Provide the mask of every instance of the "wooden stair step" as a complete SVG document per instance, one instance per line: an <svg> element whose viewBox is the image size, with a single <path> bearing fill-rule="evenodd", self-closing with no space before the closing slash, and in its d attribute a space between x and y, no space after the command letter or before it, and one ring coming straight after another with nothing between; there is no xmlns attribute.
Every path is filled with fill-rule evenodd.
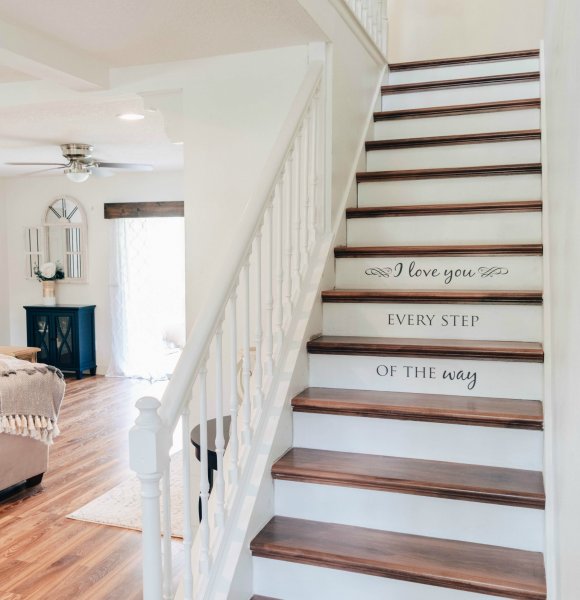
<svg viewBox="0 0 580 600"><path fill-rule="evenodd" d="M399 139L367 141L364 146L367 152L371 151L427 147L433 147L453 145L458 145L507 142L527 140L537 140L541 139L541 129L496 132L442 136L438 136L415 138L403 138Z"/></svg>
<svg viewBox="0 0 580 600"><path fill-rule="evenodd" d="M531 244L496 244L474 245L398 246L372 246L368 247L348 246L336 247L334 251L336 258L370 257L402 256L436 256L440 257L459 256L543 256L543 244L529 243Z"/></svg>
<svg viewBox="0 0 580 600"><path fill-rule="evenodd" d="M497 596L527 600L546 600L546 589L543 556L539 553L471 543L390 532L358 527L275 516L252 541L251 550L254 556L318 566Z"/></svg>
<svg viewBox="0 0 580 600"><path fill-rule="evenodd" d="M545 508L545 497L542 473L536 471L494 467L428 460L331 451L303 448L293 448L272 466L273 479L350 487L496 504L538 509Z"/></svg>
<svg viewBox="0 0 580 600"><path fill-rule="evenodd" d="M475 77L467 78L403 84L391 85L382 86L381 91L382 95L390 95L404 93L424 92L442 89L448 89L492 85L496 85L537 81L541 78L538 70L533 72L517 73Z"/></svg>
<svg viewBox="0 0 580 600"><path fill-rule="evenodd" d="M251 599L249 600L278 600L278 599L271 597L264 596L260 595L253 595Z"/></svg>
<svg viewBox="0 0 580 600"><path fill-rule="evenodd" d="M351 355L368 356L398 356L432 358L453 358L475 360L495 360L525 362L543 362L544 357L542 344L533 342L483 341L461 340L396 338L347 336L321 336L308 342L307 349L310 354Z"/></svg>
<svg viewBox="0 0 580 600"><path fill-rule="evenodd" d="M426 394L403 392L377 391L312 387L304 390L292 399L293 411L298 412L403 420L476 426L484 426L517 429L536 430L543 430L543 407L541 401L480 397L468 397L452 395Z"/></svg>
<svg viewBox="0 0 580 600"><path fill-rule="evenodd" d="M541 98L531 98L529 99L523 99L478 103L409 109L404 109L374 112L374 122L409 119L441 117L494 112L499 112L517 110L539 109L541 106Z"/></svg>
<svg viewBox="0 0 580 600"><path fill-rule="evenodd" d="M389 70L392 72L454 66L471 64L497 62L539 57L539 49L531 49L529 50L511 51L499 53L445 58L405 62L393 63L389 63Z"/></svg>
<svg viewBox="0 0 580 600"><path fill-rule="evenodd" d="M520 175L541 174L543 166L539 163L530 163L528 164L497 165L470 167L459 167L428 169L396 170L382 171L372 171L358 172L356 177L358 183L381 181L437 179L457 178Z"/></svg>
<svg viewBox="0 0 580 600"><path fill-rule="evenodd" d="M445 204L411 205L401 205L378 207L352 207L346 209L346 219L391 217L406 216L422 216L468 214L509 213L520 212L542 212L542 200L523 200L521 201L503 201Z"/></svg>
<svg viewBox="0 0 580 600"><path fill-rule="evenodd" d="M322 291L322 301L326 303L413 303L430 304L496 304L541 305L543 301L542 291L463 291L441 290L428 291L422 290L352 290L335 289Z"/></svg>

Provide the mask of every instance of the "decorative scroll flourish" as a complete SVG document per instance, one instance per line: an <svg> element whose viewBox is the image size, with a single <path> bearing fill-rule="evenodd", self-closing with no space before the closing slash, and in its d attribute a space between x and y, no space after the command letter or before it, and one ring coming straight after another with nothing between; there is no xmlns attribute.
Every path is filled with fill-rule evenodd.
<svg viewBox="0 0 580 600"><path fill-rule="evenodd" d="M492 267L479 267L479 272L482 278L493 277L496 275L505 275L509 273L509 269L504 267L494 266Z"/></svg>
<svg viewBox="0 0 580 600"><path fill-rule="evenodd" d="M374 276L382 278L389 278L394 270L389 267L384 268L378 267L373 267L366 269L365 274L368 276Z"/></svg>

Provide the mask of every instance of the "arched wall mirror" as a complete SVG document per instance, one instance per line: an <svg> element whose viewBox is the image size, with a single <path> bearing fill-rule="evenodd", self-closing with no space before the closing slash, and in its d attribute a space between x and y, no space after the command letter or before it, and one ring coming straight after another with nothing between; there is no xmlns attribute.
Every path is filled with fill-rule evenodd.
<svg viewBox="0 0 580 600"><path fill-rule="evenodd" d="M63 267L65 274L65 280L81 282L87 280L87 263L86 240L87 235L86 218L83 208L77 200L69 196L60 196L49 204L44 214L42 227L28 227L25 232L26 260L26 276L34 278L34 266L47 262L57 262Z"/></svg>

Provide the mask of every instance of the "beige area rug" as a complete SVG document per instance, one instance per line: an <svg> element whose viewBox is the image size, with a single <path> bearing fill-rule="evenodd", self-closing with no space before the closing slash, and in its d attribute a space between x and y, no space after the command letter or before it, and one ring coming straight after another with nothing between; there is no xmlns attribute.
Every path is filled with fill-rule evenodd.
<svg viewBox="0 0 580 600"><path fill-rule="evenodd" d="M135 530L142 531L140 485L136 476L132 475L130 479L120 484L67 516L68 518ZM183 507L182 484L182 455L181 451L172 456L170 471L171 497L172 537L183 538ZM191 474L193 483L199 481L199 464L193 460ZM193 535L195 535L198 525L198 519L197 502L195 504L192 516ZM198 489L195 483L193 489Z"/></svg>

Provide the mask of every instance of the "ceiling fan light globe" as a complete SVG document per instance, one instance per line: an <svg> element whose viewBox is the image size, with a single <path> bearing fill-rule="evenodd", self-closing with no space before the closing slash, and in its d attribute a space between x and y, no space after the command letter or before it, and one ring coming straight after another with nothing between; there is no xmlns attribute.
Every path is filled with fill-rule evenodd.
<svg viewBox="0 0 580 600"><path fill-rule="evenodd" d="M141 113L131 113L127 112L129 113L122 113L117 115L117 118L127 121L136 121L141 120L145 118L145 115Z"/></svg>
<svg viewBox="0 0 580 600"><path fill-rule="evenodd" d="M66 177L71 181L76 183L80 183L84 182L89 178L90 174L90 172L77 172L69 171L71 172L66 172Z"/></svg>

